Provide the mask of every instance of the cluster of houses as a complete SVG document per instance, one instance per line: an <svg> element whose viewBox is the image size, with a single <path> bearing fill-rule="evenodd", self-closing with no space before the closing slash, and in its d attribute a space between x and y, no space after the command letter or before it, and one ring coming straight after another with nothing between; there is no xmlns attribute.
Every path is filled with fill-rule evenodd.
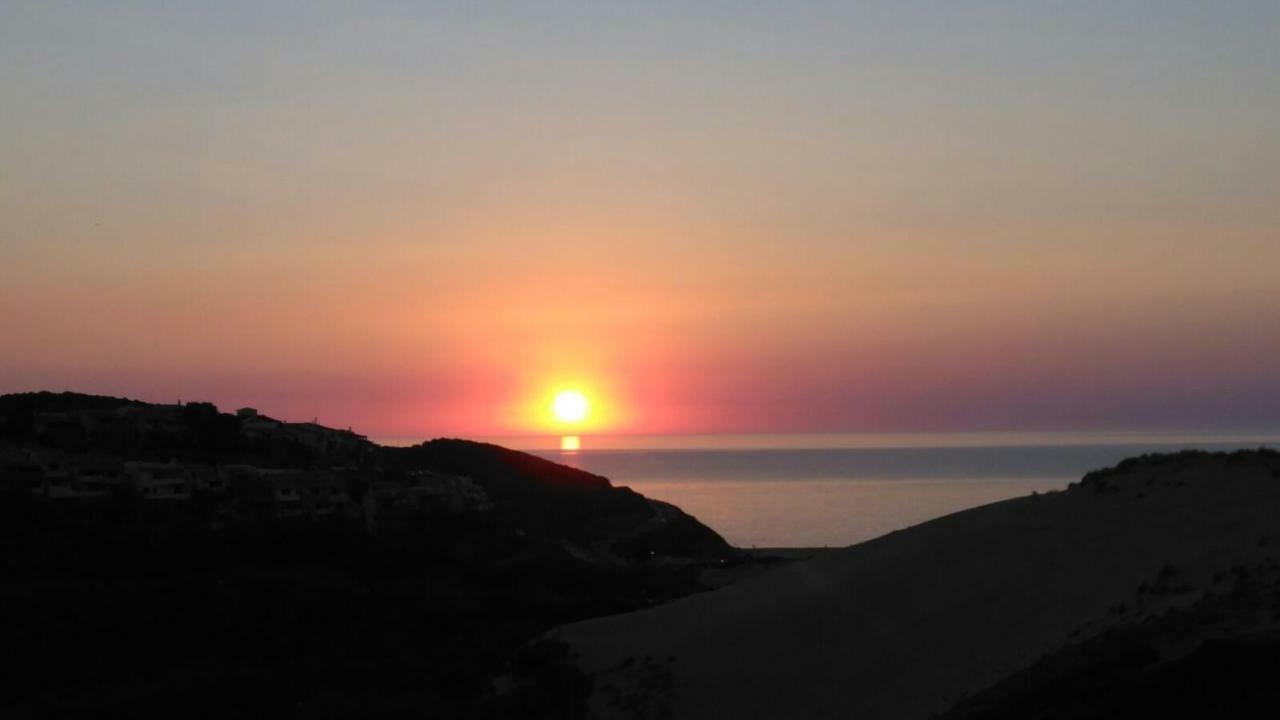
<svg viewBox="0 0 1280 720"><path fill-rule="evenodd" d="M207 403L172 404L138 404L113 407L40 412L32 418L33 435L74 443L78 439L90 436L140 437L149 435L178 436L186 430L184 422L194 411L218 416L216 407ZM314 422L285 422L259 414L255 408L241 408L236 413L240 434L251 440L271 439L292 442L320 455L358 454L368 448L369 444L365 436L346 430L326 427Z"/></svg>
<svg viewBox="0 0 1280 720"><path fill-rule="evenodd" d="M226 488L226 482L215 472L191 468L177 463L127 462L105 458L82 457L55 452L45 452L19 449L0 453L0 479L8 492L26 490L34 495L52 500L90 500L109 497L120 492L128 492L147 499L171 499L188 500L199 490L218 492Z"/></svg>
<svg viewBox="0 0 1280 720"><path fill-rule="evenodd" d="M299 443L310 450L324 455L357 453L368 446L367 437L351 431L326 427L313 422L291 423L276 420L260 414L253 408L241 408L235 413L240 422L240 432L245 436L251 438L273 437L282 438Z"/></svg>
<svg viewBox="0 0 1280 720"><path fill-rule="evenodd" d="M0 484L9 492L25 492L48 501L92 503L123 497L156 504L189 503L196 500L242 511L264 512L281 519L341 516L362 521L370 526L421 512L483 512L493 507L483 488L470 478L425 470L395 471L345 467L316 470L259 467L245 464L205 465L171 462L128 461L35 450L14 449L0 452Z"/></svg>
<svg viewBox="0 0 1280 720"><path fill-rule="evenodd" d="M362 435L313 423L287 423L267 417L250 408L239 409L233 419L206 403L160 405L141 404L36 413L28 420L30 433L38 442L0 447L0 491L24 493L55 503L92 503L120 497L160 505L197 503L214 507L221 516L269 515L281 519L339 517L361 519L370 526L423 511L466 512L485 511L492 507L484 489L470 478L425 470L382 470L371 461L373 446ZM207 463L121 459L129 447L149 441L153 449L147 456L156 457L155 449L209 430L199 423L228 423L247 454L263 461L252 463ZM304 463L281 462L278 468L268 459L276 452L303 452Z"/></svg>

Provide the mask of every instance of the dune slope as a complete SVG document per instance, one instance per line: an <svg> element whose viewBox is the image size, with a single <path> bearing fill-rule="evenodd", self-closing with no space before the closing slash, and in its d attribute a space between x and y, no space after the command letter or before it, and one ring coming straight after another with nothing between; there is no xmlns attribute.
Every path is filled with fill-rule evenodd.
<svg viewBox="0 0 1280 720"><path fill-rule="evenodd" d="M1130 460L1111 470L1093 473L1067 491L1011 500L951 515L721 589L643 611L561 627L551 638L566 643L577 667L591 677L590 709L601 717L752 718L925 718L997 683L1052 653L1096 637L1108 629L1168 615L1224 592L1223 583L1241 569L1271 567L1280 551L1280 454L1261 451L1229 454L1185 453Z"/></svg>

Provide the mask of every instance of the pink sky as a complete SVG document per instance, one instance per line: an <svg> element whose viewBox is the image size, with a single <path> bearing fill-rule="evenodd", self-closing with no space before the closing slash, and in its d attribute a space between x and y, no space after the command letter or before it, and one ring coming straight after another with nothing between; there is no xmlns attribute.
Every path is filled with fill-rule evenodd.
<svg viewBox="0 0 1280 720"><path fill-rule="evenodd" d="M0 137L0 392L61 388L163 401L200 399L385 435L491 435L556 431L544 409L556 387L581 386L595 402L591 433L1275 428L1280 415L1280 172L1277 13L1262 9L1201 15L1192 5L1161 5L1162 15L1092 5L1049 13L932 9L755 11L733 23L711 8L529 13L316 9L301 33L268 31L300 20L241 8L98 12L19 4L0 12L0 82L7 99Z"/></svg>

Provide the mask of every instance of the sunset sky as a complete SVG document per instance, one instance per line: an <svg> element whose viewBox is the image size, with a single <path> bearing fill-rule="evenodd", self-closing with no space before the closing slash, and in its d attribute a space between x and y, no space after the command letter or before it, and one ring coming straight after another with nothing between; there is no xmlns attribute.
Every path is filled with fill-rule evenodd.
<svg viewBox="0 0 1280 720"><path fill-rule="evenodd" d="M1280 2L491 3L5 2L0 14L0 392L67 389L160 401L203 400L383 435L555 433L548 405L557 390L578 388L593 404L584 431L620 433L1109 429L1251 429L1280 427Z"/></svg>

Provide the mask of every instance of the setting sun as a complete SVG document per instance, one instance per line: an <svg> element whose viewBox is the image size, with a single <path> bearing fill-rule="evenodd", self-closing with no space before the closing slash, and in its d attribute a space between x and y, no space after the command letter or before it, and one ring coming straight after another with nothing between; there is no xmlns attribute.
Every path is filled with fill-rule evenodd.
<svg viewBox="0 0 1280 720"><path fill-rule="evenodd" d="M565 423L579 423L585 420L589 412L590 406L588 400L581 392L574 390L566 390L557 394L552 403L552 412L556 419Z"/></svg>

